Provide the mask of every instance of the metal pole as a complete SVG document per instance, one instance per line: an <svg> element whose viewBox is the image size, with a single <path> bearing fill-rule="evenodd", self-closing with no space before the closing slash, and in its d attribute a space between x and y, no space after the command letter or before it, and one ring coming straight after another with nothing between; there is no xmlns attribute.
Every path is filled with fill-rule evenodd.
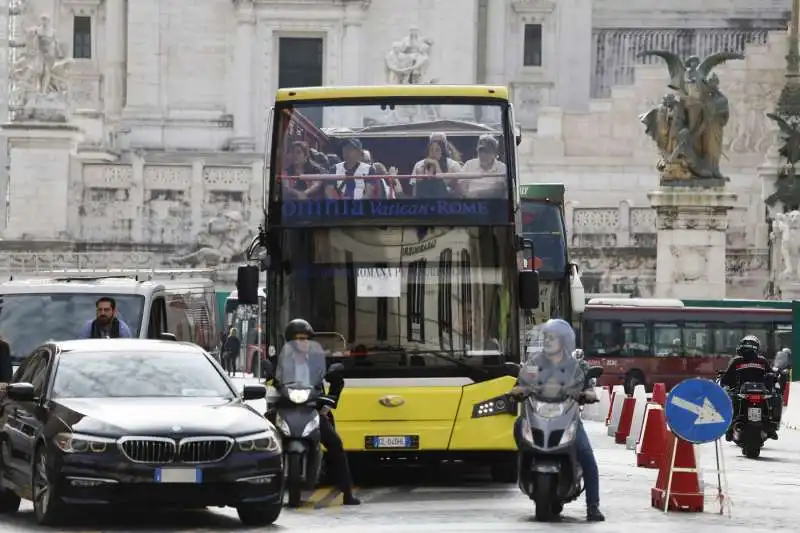
<svg viewBox="0 0 800 533"><path fill-rule="evenodd" d="M254 366L254 375L257 379L261 379L261 357L266 354L262 351L263 345L262 335L263 331L262 317L263 313L262 300L259 296L258 302L257 331L257 349L255 352L257 355L257 360Z"/></svg>

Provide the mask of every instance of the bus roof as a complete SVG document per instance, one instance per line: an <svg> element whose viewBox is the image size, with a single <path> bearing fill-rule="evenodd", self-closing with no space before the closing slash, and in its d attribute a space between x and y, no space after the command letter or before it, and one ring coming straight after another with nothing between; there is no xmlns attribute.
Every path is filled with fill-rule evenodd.
<svg viewBox="0 0 800 533"><path fill-rule="evenodd" d="M31 279L7 281L0 283L0 295L25 294L60 293L64 294L75 293L95 293L99 295L114 294L137 294L146 295L165 288L160 283L149 281L139 281L129 278L102 278L100 279Z"/></svg>
<svg viewBox="0 0 800 533"><path fill-rule="evenodd" d="M589 301L587 305L600 306L623 307L638 307L661 308L681 308L685 307L683 301L677 299L637 298L594 298Z"/></svg>
<svg viewBox="0 0 800 533"><path fill-rule="evenodd" d="M277 90L276 102L301 102L305 101L392 97L456 97L509 100L508 88L503 86L469 85L456 85L410 84L405 85L359 86L317 87L285 88Z"/></svg>
<svg viewBox="0 0 800 533"><path fill-rule="evenodd" d="M737 299L709 300L689 300L683 300L684 306L689 307L720 308L758 308L791 310L793 301L773 300Z"/></svg>
<svg viewBox="0 0 800 533"><path fill-rule="evenodd" d="M543 200L556 203L563 203L565 195L565 185L558 183L538 183L536 184L528 184L520 186L520 194L523 200Z"/></svg>

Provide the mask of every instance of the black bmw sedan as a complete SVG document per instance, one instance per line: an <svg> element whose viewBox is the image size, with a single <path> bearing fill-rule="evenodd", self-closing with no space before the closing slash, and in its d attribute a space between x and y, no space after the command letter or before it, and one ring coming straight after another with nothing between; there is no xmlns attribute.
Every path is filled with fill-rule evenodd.
<svg viewBox="0 0 800 533"><path fill-rule="evenodd" d="M32 500L37 521L43 525L56 525L66 512L81 504L178 507L235 506L243 523L250 525L269 525L279 517L282 503L282 454L275 427L244 401L263 398L267 390L261 385L246 386L241 395L212 356L193 344L141 339L96 339L48 343L38 348L20 365L0 402L0 514L17 512L21 498Z"/></svg>

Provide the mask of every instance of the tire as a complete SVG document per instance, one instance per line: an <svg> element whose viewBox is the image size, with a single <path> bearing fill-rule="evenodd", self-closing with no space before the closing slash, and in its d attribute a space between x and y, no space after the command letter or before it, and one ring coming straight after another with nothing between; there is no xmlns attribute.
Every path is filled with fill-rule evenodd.
<svg viewBox="0 0 800 533"><path fill-rule="evenodd" d="M492 464L490 468L490 474L492 482L501 483L516 483L518 476L518 467L516 459L510 460L502 460Z"/></svg>
<svg viewBox="0 0 800 533"><path fill-rule="evenodd" d="M282 510L282 506L279 502L275 504L248 504L237 507L237 513L240 520L245 526L265 526L272 525L278 518Z"/></svg>
<svg viewBox="0 0 800 533"><path fill-rule="evenodd" d="M286 482L286 487L288 495L288 507L295 508L299 507L301 503L303 481L302 478L302 456L297 454L289 454L287 457Z"/></svg>
<svg viewBox="0 0 800 533"><path fill-rule="evenodd" d="M641 384L646 386L645 378L641 371L633 370L626 375L624 383L624 388L627 395L632 395L636 386Z"/></svg>
<svg viewBox="0 0 800 533"><path fill-rule="evenodd" d="M12 514L18 512L21 502L21 498L17 494L10 490L6 489L0 489L0 514Z"/></svg>
<svg viewBox="0 0 800 533"><path fill-rule="evenodd" d="M554 500L556 483L555 474L539 474L534 481L534 488L535 516L537 521L542 522L551 522L557 515L554 511L557 504Z"/></svg>
<svg viewBox="0 0 800 533"><path fill-rule="evenodd" d="M555 503L552 507L552 512L554 516L559 516L563 511L563 504L559 503Z"/></svg>
<svg viewBox="0 0 800 533"><path fill-rule="evenodd" d="M57 526L63 521L64 509L52 483L51 477L52 473L49 467L48 456L44 445L38 445L34 455L32 478L32 491L34 512L37 523L44 526Z"/></svg>
<svg viewBox="0 0 800 533"><path fill-rule="evenodd" d="M761 444L756 442L746 443L742 446L742 452L744 456L751 459L755 459L760 456L761 448Z"/></svg>

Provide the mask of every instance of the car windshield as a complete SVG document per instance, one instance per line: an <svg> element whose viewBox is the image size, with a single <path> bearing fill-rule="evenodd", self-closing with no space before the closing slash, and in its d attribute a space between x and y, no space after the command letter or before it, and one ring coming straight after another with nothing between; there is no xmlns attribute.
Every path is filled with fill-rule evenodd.
<svg viewBox="0 0 800 533"><path fill-rule="evenodd" d="M523 237L533 241L536 257L534 261L534 267L539 271L541 275L554 274L562 277L566 275L566 241L562 213L557 204L541 201L524 200L522 204L523 217Z"/></svg>
<svg viewBox="0 0 800 533"><path fill-rule="evenodd" d="M196 398L235 398L234 393L210 359L200 352L126 352L113 351L82 353L66 352L61 355L57 366L53 389L53 398L150 398L173 397Z"/></svg>
<svg viewBox="0 0 800 533"><path fill-rule="evenodd" d="M284 324L298 316L310 321L317 333L315 338L329 357L349 356L353 364L348 367L363 373L376 372L390 374L405 370L417 372L430 371L446 373L465 366L501 365L508 357L517 362L518 343L511 342L517 330L510 310L515 308L508 265L514 266L509 227L391 227L387 228L339 228L291 229L280 232L282 258L273 258L273 263L281 265L281 271L274 272L275 298L271 311L273 323Z"/></svg>
<svg viewBox="0 0 800 533"><path fill-rule="evenodd" d="M279 355L276 379L280 384L287 387L312 388L319 386L323 381L326 371L326 360L324 350L318 342L308 339L298 339L285 343Z"/></svg>
<svg viewBox="0 0 800 533"><path fill-rule="evenodd" d="M96 318L96 300L105 294L91 293L29 293L0 295L0 336L9 344L13 360L18 362L29 354L38 346L48 341L59 341L77 339L86 323ZM139 337L145 299L142 295L124 294L108 294L116 301L118 317L128 325L134 338Z"/></svg>
<svg viewBox="0 0 800 533"><path fill-rule="evenodd" d="M529 390L534 398L548 402L559 402L575 396L583 390L586 376L582 366L578 360L573 357L570 349L560 349L550 355L547 350L552 341L547 334L542 332L541 326L537 326L528 332L527 351L526 359L520 370L519 377L520 384Z"/></svg>

